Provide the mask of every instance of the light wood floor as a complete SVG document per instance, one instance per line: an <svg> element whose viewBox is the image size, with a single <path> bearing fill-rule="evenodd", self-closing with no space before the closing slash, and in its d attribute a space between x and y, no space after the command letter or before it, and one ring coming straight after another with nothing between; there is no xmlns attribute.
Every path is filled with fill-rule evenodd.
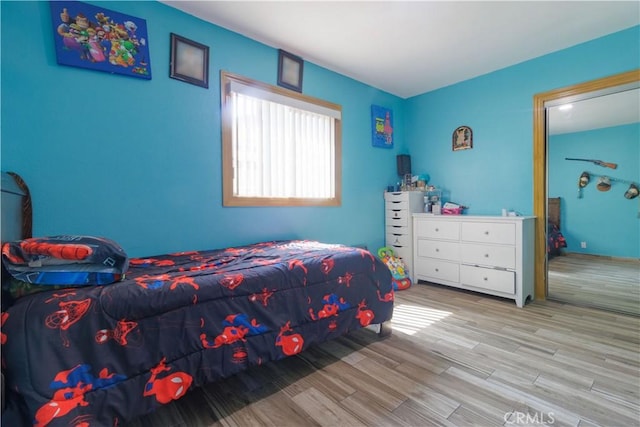
<svg viewBox="0 0 640 427"><path fill-rule="evenodd" d="M126 426L130 427L209 426L489 426L549 425L558 426L638 426L640 418L640 318L548 301L531 303L519 310L512 301L426 284L413 285L410 289L397 292L392 336L381 340L371 330L362 330L309 349L299 355L255 368L231 378L191 392L182 399Z"/></svg>
<svg viewBox="0 0 640 427"><path fill-rule="evenodd" d="M580 305L591 306L640 316L640 260L628 260L606 257L576 254L568 254L550 259L548 266L548 298Z"/></svg>

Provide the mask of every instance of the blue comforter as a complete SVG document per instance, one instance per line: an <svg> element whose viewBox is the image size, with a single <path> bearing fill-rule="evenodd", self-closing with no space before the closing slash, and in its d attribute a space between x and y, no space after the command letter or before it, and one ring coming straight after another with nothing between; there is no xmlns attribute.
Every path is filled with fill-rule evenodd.
<svg viewBox="0 0 640 427"><path fill-rule="evenodd" d="M308 241L280 241L218 250L185 252L131 260L125 280L108 286L53 290L23 297L2 315L2 364L9 393L8 407L3 416L3 425L13 425L18 418L37 426L65 426L83 423L87 426L114 426L181 397L191 388L232 375L251 366L297 354L310 346L373 323L381 323L392 318L393 294L390 272L382 262L366 250Z"/></svg>

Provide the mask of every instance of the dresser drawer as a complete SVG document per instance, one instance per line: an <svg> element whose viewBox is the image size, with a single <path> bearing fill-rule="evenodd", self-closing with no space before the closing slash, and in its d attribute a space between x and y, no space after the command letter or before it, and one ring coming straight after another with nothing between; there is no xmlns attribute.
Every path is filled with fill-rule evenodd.
<svg viewBox="0 0 640 427"><path fill-rule="evenodd" d="M491 266L500 267L508 269L515 269L516 261L515 246L495 246L476 244L462 243L460 250L460 258L462 263L486 266Z"/></svg>
<svg viewBox="0 0 640 427"><path fill-rule="evenodd" d="M409 192L385 192L384 197L385 201L389 203L390 202L394 203L401 202L406 202L408 203L410 195Z"/></svg>
<svg viewBox="0 0 640 427"><path fill-rule="evenodd" d="M460 247L459 243L455 242L418 239L417 246L417 256L424 257L435 258L459 262L460 257L459 253L460 251Z"/></svg>
<svg viewBox="0 0 640 427"><path fill-rule="evenodd" d="M388 235L401 235L408 236L409 239L412 239L412 237L410 229L408 226L401 226L399 225L395 226L387 224L385 237L388 237ZM387 223L389 222L388 220Z"/></svg>
<svg viewBox="0 0 640 427"><path fill-rule="evenodd" d="M422 259L414 266L415 274L420 279L427 280L431 278L437 281L441 280L451 282L459 282L459 264L435 259Z"/></svg>
<svg viewBox="0 0 640 427"><path fill-rule="evenodd" d="M409 226L410 214L407 210L400 210L402 211L394 210L386 210L386 218L385 218L387 226L396 226L407 227Z"/></svg>
<svg viewBox="0 0 640 427"><path fill-rule="evenodd" d="M388 228L387 230L386 239L386 246L403 247L411 248L411 236L407 234L390 233Z"/></svg>
<svg viewBox="0 0 640 427"><path fill-rule="evenodd" d="M409 202L407 201L390 201L388 199L385 203L385 209L388 210L401 211L399 210L408 211L409 209Z"/></svg>
<svg viewBox="0 0 640 427"><path fill-rule="evenodd" d="M492 291L501 292L511 294L515 294L515 272L509 271L462 265L460 267L460 282L462 285L471 286Z"/></svg>
<svg viewBox="0 0 640 427"><path fill-rule="evenodd" d="M466 241L484 243L515 244L516 238L516 226L512 223L498 223L466 222L462 224L461 240Z"/></svg>
<svg viewBox="0 0 640 427"><path fill-rule="evenodd" d="M417 220L415 224L416 228L415 232L417 237L422 237L438 239L454 240L458 240L460 235L460 228L458 222L452 222L433 220Z"/></svg>

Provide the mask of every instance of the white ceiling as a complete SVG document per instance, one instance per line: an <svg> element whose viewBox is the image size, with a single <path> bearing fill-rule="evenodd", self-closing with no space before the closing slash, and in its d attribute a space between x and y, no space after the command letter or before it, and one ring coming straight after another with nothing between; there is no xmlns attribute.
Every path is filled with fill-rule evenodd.
<svg viewBox="0 0 640 427"><path fill-rule="evenodd" d="M414 96L478 76L640 24L640 1L315 1L161 1L166 4L190 14L278 49L283 49L315 64L403 98ZM630 123L628 117L634 114L637 122L639 101L636 90L636 96L616 97L602 96L591 102L580 101L570 113L551 112L550 133L562 133Z"/></svg>
<svg viewBox="0 0 640 427"><path fill-rule="evenodd" d="M161 1L166 4L275 48L283 49L318 65L404 98L413 96L462 81L640 24L640 1L632 1L392 1Z"/></svg>

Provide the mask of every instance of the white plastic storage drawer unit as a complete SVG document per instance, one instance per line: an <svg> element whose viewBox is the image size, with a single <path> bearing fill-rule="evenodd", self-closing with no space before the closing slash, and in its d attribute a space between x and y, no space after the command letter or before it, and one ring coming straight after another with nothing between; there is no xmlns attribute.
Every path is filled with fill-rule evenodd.
<svg viewBox="0 0 640 427"><path fill-rule="evenodd" d="M391 247L398 257L400 257L406 265L409 276L414 281L414 272L412 267L413 261L413 223L412 214L422 212L424 208L424 192L416 191L407 191L403 192L384 192L385 208L385 246Z"/></svg>

